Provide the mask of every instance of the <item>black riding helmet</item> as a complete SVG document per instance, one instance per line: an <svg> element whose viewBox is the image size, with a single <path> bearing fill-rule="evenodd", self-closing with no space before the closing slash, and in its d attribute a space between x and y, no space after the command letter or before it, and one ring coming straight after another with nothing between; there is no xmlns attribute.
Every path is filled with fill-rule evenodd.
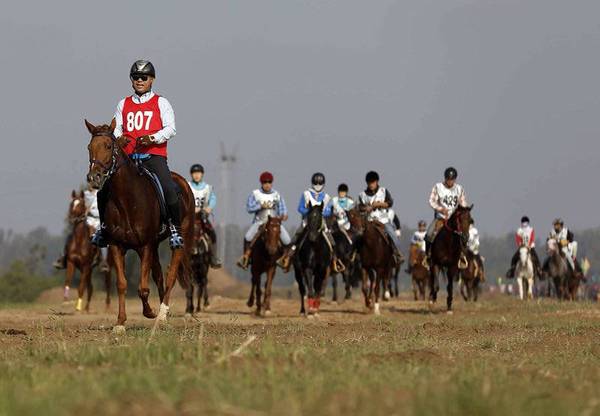
<svg viewBox="0 0 600 416"><path fill-rule="evenodd" d="M192 174L196 172L199 172L204 173L204 167L200 164L193 164L190 168L190 174Z"/></svg>
<svg viewBox="0 0 600 416"><path fill-rule="evenodd" d="M145 75L150 76L154 78L156 77L155 73L155 69L153 65L150 61L144 60L137 60L132 66L130 70L130 77L133 77L135 75Z"/></svg>
<svg viewBox="0 0 600 416"><path fill-rule="evenodd" d="M523 216L521 219L521 223L529 223L530 221L528 216Z"/></svg>
<svg viewBox="0 0 600 416"><path fill-rule="evenodd" d="M453 167L449 167L445 170L444 175L445 180L457 179L457 170Z"/></svg>
<svg viewBox="0 0 600 416"><path fill-rule="evenodd" d="M373 171L369 171L366 175L365 179L368 185L368 183L371 183L377 181L379 181L379 175L377 172Z"/></svg>
<svg viewBox="0 0 600 416"><path fill-rule="evenodd" d="M349 190L348 184L342 183L338 186L338 192L348 192Z"/></svg>
<svg viewBox="0 0 600 416"><path fill-rule="evenodd" d="M323 173L317 172L312 175L311 181L312 185L324 185L325 183L325 177Z"/></svg>
<svg viewBox="0 0 600 416"><path fill-rule="evenodd" d="M425 220L420 220L418 223L419 228L421 226L425 227L427 224Z"/></svg>

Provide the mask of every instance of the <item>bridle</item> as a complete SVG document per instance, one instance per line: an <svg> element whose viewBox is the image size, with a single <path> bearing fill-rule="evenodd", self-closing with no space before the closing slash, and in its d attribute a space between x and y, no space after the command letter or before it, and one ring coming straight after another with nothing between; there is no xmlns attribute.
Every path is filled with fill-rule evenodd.
<svg viewBox="0 0 600 416"><path fill-rule="evenodd" d="M102 137L100 136L108 137L112 140L111 159L110 165L107 164L97 159L90 159L90 171L93 164L97 164L104 170L100 173L104 181L108 180L118 169L121 166L117 163L118 153L118 147L116 144L116 138L112 132L99 132L92 135L92 139L95 137Z"/></svg>
<svg viewBox="0 0 600 416"><path fill-rule="evenodd" d="M449 222L452 217L449 218L444 220L444 228L445 228L450 232L457 235L461 238L461 241L467 238L464 236L461 224L461 217L462 213L460 210L456 210L454 216L455 214L456 224L456 229L454 229L450 226Z"/></svg>

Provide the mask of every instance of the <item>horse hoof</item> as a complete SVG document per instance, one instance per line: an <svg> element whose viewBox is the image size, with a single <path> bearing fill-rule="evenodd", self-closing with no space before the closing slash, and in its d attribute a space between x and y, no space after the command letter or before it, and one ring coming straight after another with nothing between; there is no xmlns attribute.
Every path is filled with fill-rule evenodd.
<svg viewBox="0 0 600 416"><path fill-rule="evenodd" d="M254 302L249 301L248 300L247 305L248 308L252 308L254 306Z"/></svg>
<svg viewBox="0 0 600 416"><path fill-rule="evenodd" d="M384 300L389 301L391 297L389 290L386 290L384 294Z"/></svg>
<svg viewBox="0 0 600 416"><path fill-rule="evenodd" d="M310 319L311 320L315 318L316 317L312 314L308 314L307 316L306 314L307 319Z"/></svg>
<svg viewBox="0 0 600 416"><path fill-rule="evenodd" d="M151 308L148 308L143 310L143 316L149 319L153 319L156 318L157 315L156 315Z"/></svg>
<svg viewBox="0 0 600 416"><path fill-rule="evenodd" d="M184 314L184 318L189 319L193 317L193 314L189 312L187 312Z"/></svg>
<svg viewBox="0 0 600 416"><path fill-rule="evenodd" d="M375 303L374 308L374 314L378 316L381 315L380 306L380 304L379 303Z"/></svg>
<svg viewBox="0 0 600 416"><path fill-rule="evenodd" d="M265 316L271 316L272 314L271 310L266 310L264 313Z"/></svg>
<svg viewBox="0 0 600 416"><path fill-rule="evenodd" d="M118 335L122 335L126 333L126 329L124 325L115 325L112 330L113 334Z"/></svg>
<svg viewBox="0 0 600 416"><path fill-rule="evenodd" d="M449 310L445 313L448 315L453 315L454 312L451 310Z"/></svg>
<svg viewBox="0 0 600 416"><path fill-rule="evenodd" d="M158 321L164 322L168 320L167 319L169 312L169 306L168 306L163 303L161 303L158 315L157 317Z"/></svg>

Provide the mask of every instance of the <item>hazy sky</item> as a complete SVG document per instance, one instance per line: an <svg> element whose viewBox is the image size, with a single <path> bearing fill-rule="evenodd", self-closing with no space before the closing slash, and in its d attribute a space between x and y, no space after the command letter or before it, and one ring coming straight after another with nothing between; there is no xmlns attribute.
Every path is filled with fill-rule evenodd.
<svg viewBox="0 0 600 416"><path fill-rule="evenodd" d="M427 199L432 186L449 164L457 167L481 231L495 234L511 230L525 212L545 233L553 217L562 216L574 228L598 226L598 189L600 114L600 3L596 0L370 1L231 1L189 2L83 1L4 2L0 23L1 125L3 150L0 154L0 227L23 232L41 224L56 232L62 229L69 191L83 182L87 167L87 135L82 118L98 123L109 121L119 99L131 93L127 70L136 58L150 58L158 70L155 90L170 100L176 112L177 136L169 143L170 167L185 174L192 162L202 162L219 195L219 142L240 146L233 205L237 222L246 223L251 219L243 212L245 199L262 170L271 170L291 209L315 170L324 171L332 194L340 181L347 181L354 196L361 190L365 171L376 168L392 193L402 222L412 226L420 218L431 219Z"/></svg>

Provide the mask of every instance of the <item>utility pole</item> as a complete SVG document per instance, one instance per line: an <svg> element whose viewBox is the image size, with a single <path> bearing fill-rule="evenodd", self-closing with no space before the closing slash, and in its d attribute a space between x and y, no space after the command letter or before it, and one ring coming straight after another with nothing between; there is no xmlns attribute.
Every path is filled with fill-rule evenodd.
<svg viewBox="0 0 600 416"><path fill-rule="evenodd" d="M234 211L231 206L233 202L234 188L233 174L234 166L237 161L237 145L231 153L226 152L225 144L221 141L220 146L221 151L220 162L221 188L220 191L221 197L219 221L219 249L220 255L224 262L227 263L227 246L228 246L226 229L227 225L232 224L231 216Z"/></svg>

